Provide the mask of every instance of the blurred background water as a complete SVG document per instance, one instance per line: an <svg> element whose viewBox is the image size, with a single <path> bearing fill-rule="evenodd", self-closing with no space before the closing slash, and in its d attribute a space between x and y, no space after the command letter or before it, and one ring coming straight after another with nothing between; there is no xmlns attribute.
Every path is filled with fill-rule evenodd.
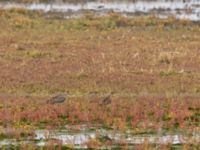
<svg viewBox="0 0 200 150"><path fill-rule="evenodd" d="M82 15L86 11L90 11L98 15L103 15L109 12L116 12L126 16L143 15L155 15L164 18L171 16L173 16L179 19L188 19L194 21L200 20L200 0L145 0L147 1L141 0L125 0L121 1L117 0L93 0L95 1L89 0L75 0L77 1L69 0L18 0L12 1L0 0L0 9L19 8L25 8L31 10L41 10L47 13L50 12L60 13L65 14L65 17L78 16Z"/></svg>

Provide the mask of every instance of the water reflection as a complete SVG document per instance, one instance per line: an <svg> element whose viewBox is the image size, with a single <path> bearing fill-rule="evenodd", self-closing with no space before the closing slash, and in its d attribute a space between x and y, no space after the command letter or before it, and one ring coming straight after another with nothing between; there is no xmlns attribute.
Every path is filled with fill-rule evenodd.
<svg viewBox="0 0 200 150"><path fill-rule="evenodd" d="M9 3L0 3L0 7L4 9L13 8L13 7L30 9L31 10L42 10L45 12L58 12L65 13L66 17L68 15L72 15L77 14L79 15L83 13L83 11L88 10L92 11L99 14L104 14L110 11L112 11L120 13L124 15L146 14L153 14L157 15L161 17L167 17L173 15L178 18L184 19L182 18L193 20L193 21L200 20L200 1L198 0L190 0L186 1L176 0L172 1L160 0L158 1L131 1L133 2L127 1L98 1L94 2L76 3L65 3L61 1L55 1L52 3L33 3L29 4Z"/></svg>
<svg viewBox="0 0 200 150"><path fill-rule="evenodd" d="M48 142L48 140L55 140L59 141L64 145L73 145L77 148L86 148L87 144L85 144L91 140L97 140L100 138L104 137L108 137L112 143L116 145L120 143L122 141L126 143L127 145L144 144L142 143L147 142L150 144L182 144L190 142L195 142L199 143L200 141L200 137L199 133L194 133L189 136L185 134L178 134L152 135L148 134L144 135L135 135L127 133L109 131L105 130L89 131L71 132L67 130L36 130L35 132L35 136L33 139L29 139L31 138L19 140L13 139L5 139L0 141L0 147L7 145L17 145L15 146L22 144L31 144L29 143L35 144L38 146L45 146Z"/></svg>

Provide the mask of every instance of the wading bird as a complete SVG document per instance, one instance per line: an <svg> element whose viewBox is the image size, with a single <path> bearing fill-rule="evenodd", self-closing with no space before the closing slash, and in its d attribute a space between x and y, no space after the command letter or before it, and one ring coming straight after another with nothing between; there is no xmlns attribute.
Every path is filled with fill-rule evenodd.
<svg viewBox="0 0 200 150"><path fill-rule="evenodd" d="M100 105L108 105L112 103L112 99L111 96L115 93L113 92L110 93L106 96L105 97L101 102Z"/></svg>
<svg viewBox="0 0 200 150"><path fill-rule="evenodd" d="M67 98L68 94L64 93L60 94L59 94L53 97L47 101L47 103L52 104L56 104L63 103Z"/></svg>

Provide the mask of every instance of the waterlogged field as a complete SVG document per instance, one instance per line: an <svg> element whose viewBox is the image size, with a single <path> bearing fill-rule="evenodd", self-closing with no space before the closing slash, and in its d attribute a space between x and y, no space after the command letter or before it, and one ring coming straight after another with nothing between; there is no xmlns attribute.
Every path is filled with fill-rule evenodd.
<svg viewBox="0 0 200 150"><path fill-rule="evenodd" d="M179 149L198 149L200 140L200 71L200 27L198 22L192 22L184 20L177 20L172 17L164 20L149 16L145 17L133 17L126 18L114 13L109 14L103 17L95 17L89 13L80 18L65 20L51 17L51 19L45 18L43 13L18 9L0 10L0 130L1 148L8 148L4 145L16 145L12 148L36 149L40 146L44 146L44 149L50 149L56 145L56 149L61 149L62 145L66 148L113 148L127 148L131 145L136 149L168 149L172 148ZM52 105L46 102L50 97L60 92L68 93L69 97L64 103ZM107 105L99 104L109 92L114 92L111 103ZM62 130L57 132L53 130Z"/></svg>

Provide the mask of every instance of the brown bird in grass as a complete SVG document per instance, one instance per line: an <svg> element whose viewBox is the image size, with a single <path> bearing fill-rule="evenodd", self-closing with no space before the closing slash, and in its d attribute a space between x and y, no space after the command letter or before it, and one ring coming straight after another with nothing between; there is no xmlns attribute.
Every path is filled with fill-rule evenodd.
<svg viewBox="0 0 200 150"><path fill-rule="evenodd" d="M52 104L56 104L63 103L67 98L68 94L64 93L60 94L59 94L53 97L47 101L47 103Z"/></svg>
<svg viewBox="0 0 200 150"><path fill-rule="evenodd" d="M108 105L112 103L112 99L111 96L115 93L113 92L112 92L106 96L101 102L100 105Z"/></svg>
<svg viewBox="0 0 200 150"><path fill-rule="evenodd" d="M106 144L110 143L110 145L113 141L113 139L107 135L102 135L104 136L100 137L100 140L104 143L108 143Z"/></svg>

